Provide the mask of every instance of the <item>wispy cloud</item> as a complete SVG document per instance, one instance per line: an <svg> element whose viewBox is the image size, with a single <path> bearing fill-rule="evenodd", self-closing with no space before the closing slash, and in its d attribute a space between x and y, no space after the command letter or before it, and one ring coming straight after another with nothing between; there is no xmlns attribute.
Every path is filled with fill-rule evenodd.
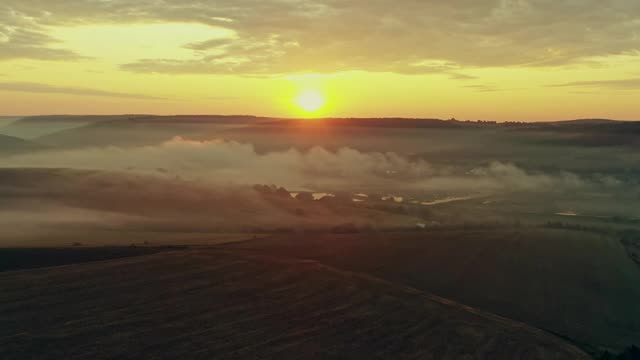
<svg viewBox="0 0 640 360"><path fill-rule="evenodd" d="M631 90L640 89L640 78L630 78L628 79L597 80L589 81L582 81L570 82L558 84L553 84L547 86L551 87L585 87L589 88L598 87L614 89L626 89Z"/></svg>
<svg viewBox="0 0 640 360"><path fill-rule="evenodd" d="M508 89L499 88L491 85L483 84L471 84L469 85L465 85L462 87L466 88L471 89L478 92L488 92L503 91Z"/></svg>
<svg viewBox="0 0 640 360"><path fill-rule="evenodd" d="M217 101L224 101L235 100L239 98L235 96L204 96L203 99Z"/></svg>
<svg viewBox="0 0 640 360"><path fill-rule="evenodd" d="M40 83L22 82L0 82L0 91L28 92L29 93L52 93L76 95L109 97L120 98L143 99L158 100L163 98L139 94L127 93L107 91L103 90L86 88L70 87L58 86Z"/></svg>
<svg viewBox="0 0 640 360"><path fill-rule="evenodd" d="M75 60L85 58L70 50L56 47L57 39L48 35L44 27L39 24L37 19L14 11L12 8L4 9L0 6L0 60L27 59L50 60Z"/></svg>
<svg viewBox="0 0 640 360"><path fill-rule="evenodd" d="M456 72L448 72L447 75L448 75L450 79L461 80L474 80L479 78L477 77L472 75Z"/></svg>

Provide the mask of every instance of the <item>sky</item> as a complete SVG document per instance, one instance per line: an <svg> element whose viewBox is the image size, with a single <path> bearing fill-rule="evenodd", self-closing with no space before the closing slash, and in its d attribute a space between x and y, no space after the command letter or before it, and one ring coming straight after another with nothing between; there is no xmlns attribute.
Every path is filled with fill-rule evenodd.
<svg viewBox="0 0 640 360"><path fill-rule="evenodd" d="M177 0L4 0L0 1L0 115L65 114L245 114L285 117L415 117L531 121L589 118L640 119L640 1L634 0Z"/></svg>

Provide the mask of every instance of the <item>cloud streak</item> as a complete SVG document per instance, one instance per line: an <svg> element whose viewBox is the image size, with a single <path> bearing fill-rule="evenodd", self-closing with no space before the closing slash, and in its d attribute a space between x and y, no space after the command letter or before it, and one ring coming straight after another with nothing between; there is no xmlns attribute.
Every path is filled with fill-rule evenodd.
<svg viewBox="0 0 640 360"><path fill-rule="evenodd" d="M163 99L159 97L150 96L139 94L115 92L86 88L68 87L51 85L39 83L23 82L0 82L0 91L26 92L29 93L45 93L62 94L90 96L137 99L158 100Z"/></svg>
<svg viewBox="0 0 640 360"><path fill-rule="evenodd" d="M549 85L549 87L581 87L592 88L597 87L615 89L622 89L631 90L640 89L640 78L631 78L627 79L598 80L588 81L580 81Z"/></svg>

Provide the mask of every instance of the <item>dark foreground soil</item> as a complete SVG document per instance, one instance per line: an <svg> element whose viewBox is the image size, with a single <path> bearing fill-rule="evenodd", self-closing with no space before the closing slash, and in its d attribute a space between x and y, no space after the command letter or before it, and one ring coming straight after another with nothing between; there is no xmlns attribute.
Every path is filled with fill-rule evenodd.
<svg viewBox="0 0 640 360"><path fill-rule="evenodd" d="M175 250L182 247L174 247L170 246L162 247L131 247L75 247L71 248L67 247L49 248L4 248L0 249L0 271L17 270L38 268L81 263L114 259L133 256L145 255L164 251Z"/></svg>
<svg viewBox="0 0 640 360"><path fill-rule="evenodd" d="M0 355L4 359L390 359L589 359L584 352L552 335L524 324L479 311L420 291L356 272L345 271L313 261L248 253L244 250L192 249L45 269L3 272L0 276Z"/></svg>

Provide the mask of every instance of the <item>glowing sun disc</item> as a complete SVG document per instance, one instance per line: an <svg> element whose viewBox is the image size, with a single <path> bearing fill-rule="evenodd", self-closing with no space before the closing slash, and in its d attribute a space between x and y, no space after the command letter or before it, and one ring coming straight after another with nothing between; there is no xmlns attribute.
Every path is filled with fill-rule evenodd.
<svg viewBox="0 0 640 360"><path fill-rule="evenodd" d="M326 99L321 93L312 90L308 90L301 93L295 100L296 105L306 112L315 112L323 108L326 103Z"/></svg>

